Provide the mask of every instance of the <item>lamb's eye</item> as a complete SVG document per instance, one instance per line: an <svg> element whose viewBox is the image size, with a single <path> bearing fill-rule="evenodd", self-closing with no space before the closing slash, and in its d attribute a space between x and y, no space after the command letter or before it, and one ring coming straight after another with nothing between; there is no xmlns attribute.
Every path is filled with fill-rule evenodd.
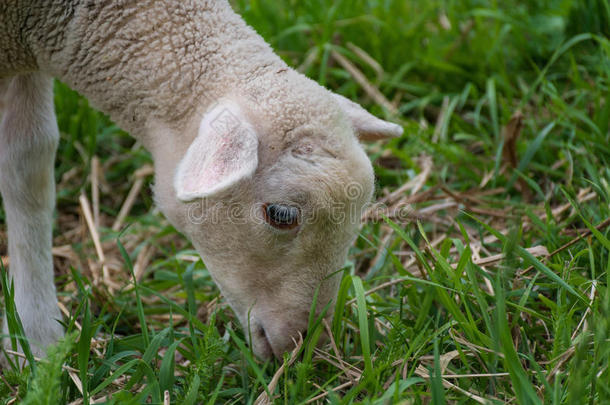
<svg viewBox="0 0 610 405"><path fill-rule="evenodd" d="M299 216L300 212L299 208L292 206L277 204L265 204L263 206L264 216L267 223L276 228L281 229L293 229L299 225Z"/></svg>

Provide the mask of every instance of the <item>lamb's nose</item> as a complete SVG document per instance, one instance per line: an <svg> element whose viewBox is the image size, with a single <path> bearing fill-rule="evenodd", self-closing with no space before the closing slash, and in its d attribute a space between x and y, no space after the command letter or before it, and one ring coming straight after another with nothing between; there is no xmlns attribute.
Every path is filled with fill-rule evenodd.
<svg viewBox="0 0 610 405"><path fill-rule="evenodd" d="M303 342L305 342L308 336L308 328L304 328L300 329L293 329L286 332L279 336L272 336L269 341L273 354L278 360L282 360L284 358L284 354L293 352L296 348L301 346ZM328 341L328 334L323 330L320 334L315 333L312 337L316 337L316 344L318 347Z"/></svg>
<svg viewBox="0 0 610 405"><path fill-rule="evenodd" d="M326 331L323 325L317 322L314 327L318 332L308 331L309 314L299 313L283 316L284 314L273 313L273 316L268 313L262 315L256 314L250 318L250 330L251 344L255 354L262 359L269 359L274 356L279 360L283 359L285 353L290 353L299 345L301 341L306 341L307 337L315 338L318 346L326 342L328 338ZM320 332L318 328L322 329Z"/></svg>

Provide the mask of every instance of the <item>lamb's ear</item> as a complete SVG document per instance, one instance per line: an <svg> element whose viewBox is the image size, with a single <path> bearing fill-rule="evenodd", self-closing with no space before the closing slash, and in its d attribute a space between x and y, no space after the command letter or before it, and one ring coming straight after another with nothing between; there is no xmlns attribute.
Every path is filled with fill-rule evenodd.
<svg viewBox="0 0 610 405"><path fill-rule="evenodd" d="M351 121L354 130L359 139L363 141L369 141L392 138L401 136L403 132L403 128L399 125L386 121L380 119L369 113L358 104L340 95L332 93L335 99Z"/></svg>
<svg viewBox="0 0 610 405"><path fill-rule="evenodd" d="M258 139L255 131L237 105L231 102L222 102L207 112L201 121L198 135L192 143L177 168L174 180L174 184L178 199L185 202L207 197L228 189L240 181L252 176L258 166Z"/></svg>

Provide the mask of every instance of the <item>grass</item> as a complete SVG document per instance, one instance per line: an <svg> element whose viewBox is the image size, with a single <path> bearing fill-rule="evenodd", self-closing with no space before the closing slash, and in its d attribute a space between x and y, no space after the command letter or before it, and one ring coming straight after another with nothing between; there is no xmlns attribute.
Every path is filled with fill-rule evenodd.
<svg viewBox="0 0 610 405"><path fill-rule="evenodd" d="M378 199L386 208L370 212L346 263L334 320L330 326L313 321L299 353L280 370L281 362L261 363L252 356L242 330L193 249L154 208L149 190L151 157L140 146L63 84L56 85L56 110L63 140L57 157L58 209L54 244L59 301L66 307L67 338L34 368L3 370L0 385L1 403L82 403L100 399L112 404L163 403L166 391L172 403L253 403L263 394L279 404L330 403L335 404L442 403L610 404L610 294L608 284L610 237L610 135L609 131L610 3L606 0L505 0L409 0L306 1L236 0L235 7L290 64L326 86L362 103L377 115L397 118L406 128L403 138L367 147L378 177ZM103 270L84 217L88 200L99 229L106 266ZM138 196L129 207L127 220L111 228L131 189ZM331 332L332 344L315 349L315 339L324 328ZM368 90L354 75L356 68L380 94ZM0 254L6 254L4 228L0 226ZM9 304L9 318L18 332L19 322ZM10 300L10 287L4 283L4 296Z"/></svg>

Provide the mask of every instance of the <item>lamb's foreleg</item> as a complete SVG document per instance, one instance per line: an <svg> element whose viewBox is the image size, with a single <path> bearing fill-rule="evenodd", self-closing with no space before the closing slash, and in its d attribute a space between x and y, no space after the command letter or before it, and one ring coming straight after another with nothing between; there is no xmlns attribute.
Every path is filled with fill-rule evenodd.
<svg viewBox="0 0 610 405"><path fill-rule="evenodd" d="M56 341L63 335L63 329L58 320L62 318L57 305L51 250L52 246L52 226L55 201L54 160L59 137L53 103L52 79L39 73L14 76L1 84L3 103L2 120L0 124L0 185L6 216L10 261L9 274L14 284L15 304L34 355L43 355L47 345ZM11 348L10 339L4 338L4 348ZM8 334L6 316L3 325L3 333Z"/></svg>

